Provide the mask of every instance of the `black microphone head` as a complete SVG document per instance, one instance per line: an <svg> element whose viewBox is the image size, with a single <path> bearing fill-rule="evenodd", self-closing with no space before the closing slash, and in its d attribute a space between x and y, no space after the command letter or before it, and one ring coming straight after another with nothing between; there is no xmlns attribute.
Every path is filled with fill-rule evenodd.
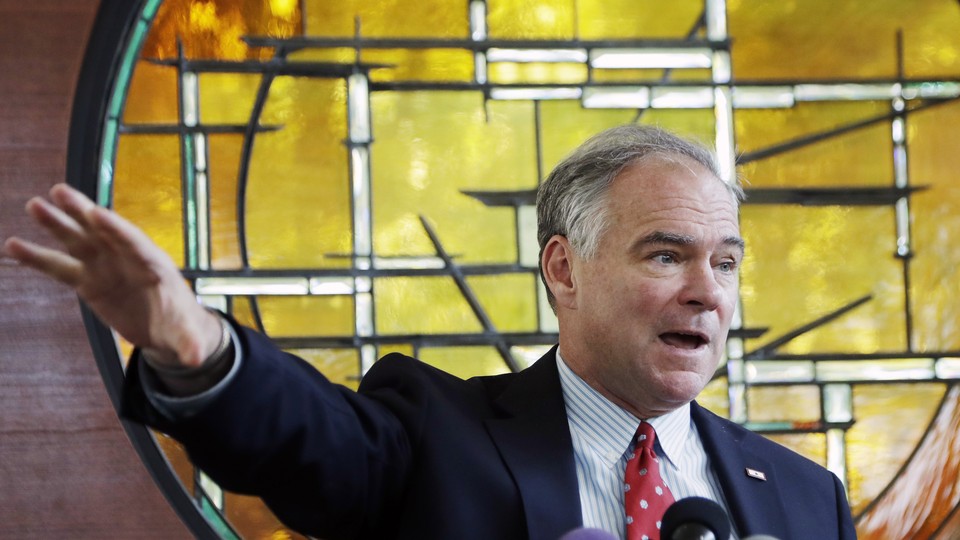
<svg viewBox="0 0 960 540"><path fill-rule="evenodd" d="M666 540L684 540L688 538L700 538L700 536L681 535L675 535L681 527L686 530L697 529L705 529L711 531L718 540L728 540L731 533L730 521L722 507L712 500L701 497L688 497L675 502L666 510L661 523L661 539Z"/></svg>
<svg viewBox="0 0 960 540"><path fill-rule="evenodd" d="M559 540L616 540L616 537L610 533L600 529L592 528L578 528L568 532L561 536Z"/></svg>

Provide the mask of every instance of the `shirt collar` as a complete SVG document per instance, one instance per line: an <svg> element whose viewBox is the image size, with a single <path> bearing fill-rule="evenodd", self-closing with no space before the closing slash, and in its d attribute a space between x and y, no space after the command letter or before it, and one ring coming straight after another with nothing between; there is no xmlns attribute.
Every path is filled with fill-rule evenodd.
<svg viewBox="0 0 960 540"><path fill-rule="evenodd" d="M602 461L612 468L632 449L630 444L639 424L639 418L609 400L588 384L568 367L557 349L557 365L571 429L575 431L594 450ZM679 468L679 456L683 454L692 434L692 422L689 402L681 407L664 415L647 419L656 431L659 450L675 470Z"/></svg>

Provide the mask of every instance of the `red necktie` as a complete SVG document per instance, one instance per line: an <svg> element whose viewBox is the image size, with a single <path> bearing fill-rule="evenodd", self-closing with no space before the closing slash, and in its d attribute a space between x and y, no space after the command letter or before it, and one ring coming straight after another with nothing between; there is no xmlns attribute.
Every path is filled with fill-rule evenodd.
<svg viewBox="0 0 960 540"><path fill-rule="evenodd" d="M635 450L628 462L625 470L624 499L626 518L626 540L659 540L661 520L666 510L674 501L674 497L660 476L659 463L654 451L654 445L656 434L653 426L646 422L641 422L635 436Z"/></svg>

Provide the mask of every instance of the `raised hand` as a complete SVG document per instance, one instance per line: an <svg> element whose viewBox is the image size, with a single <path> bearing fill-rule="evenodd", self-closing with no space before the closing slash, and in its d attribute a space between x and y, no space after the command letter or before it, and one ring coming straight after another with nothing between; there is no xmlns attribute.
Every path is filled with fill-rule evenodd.
<svg viewBox="0 0 960 540"><path fill-rule="evenodd" d="M36 269L73 288L101 320L133 344L149 349L152 359L170 366L198 366L219 344L221 327L217 317L201 307L172 260L138 228L118 215L96 204L78 191L64 184L58 184L50 190L50 202L37 196L26 204L27 213L62 244L65 252L48 248L14 237L4 243L5 251L22 264Z"/></svg>

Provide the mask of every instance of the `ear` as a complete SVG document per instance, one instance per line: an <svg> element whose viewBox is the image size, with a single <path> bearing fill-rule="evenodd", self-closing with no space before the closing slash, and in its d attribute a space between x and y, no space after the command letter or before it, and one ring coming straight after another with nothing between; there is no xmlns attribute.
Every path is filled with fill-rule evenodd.
<svg viewBox="0 0 960 540"><path fill-rule="evenodd" d="M543 250L541 266L545 282L556 299L557 307L574 308L576 304L576 281L574 277L574 252L567 238L560 235L554 235L547 242Z"/></svg>

